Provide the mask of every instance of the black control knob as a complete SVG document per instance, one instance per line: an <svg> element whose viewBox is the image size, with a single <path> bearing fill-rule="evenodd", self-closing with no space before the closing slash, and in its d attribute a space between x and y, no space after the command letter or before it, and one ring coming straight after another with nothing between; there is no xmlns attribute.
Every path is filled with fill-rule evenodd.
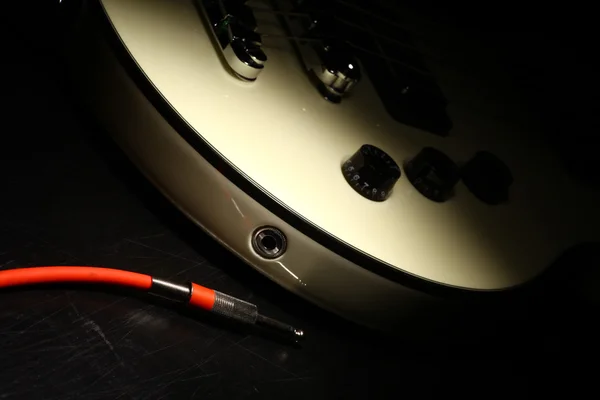
<svg viewBox="0 0 600 400"><path fill-rule="evenodd" d="M457 165L446 155L442 152L429 146L420 151L418 155L406 163L405 168L406 175L415 188L424 196L433 201L438 202L443 202L449 199L453 194L453 189L460 178Z"/></svg>
<svg viewBox="0 0 600 400"><path fill-rule="evenodd" d="M307 28L306 36L315 41L313 46L321 62L319 66L313 68L313 72L317 79L319 89L327 100L337 103L341 101L342 97L349 93L360 80L362 75L360 66L354 53L354 49L344 40L339 36L342 30L338 29L336 21L333 16L319 12L311 12L310 24Z"/></svg>
<svg viewBox="0 0 600 400"><path fill-rule="evenodd" d="M491 153L486 151L480 151L461 168L461 177L463 182L472 193L479 199L487 204L493 205L497 205L508 201L509 195L509 189L513 181L513 176L509 168L497 157Z"/></svg>
<svg viewBox="0 0 600 400"><path fill-rule="evenodd" d="M223 53L228 64L237 76L245 80L251 81L255 80L264 67L267 57L261 47L262 42L261 37L258 33L250 30L233 20L228 26L229 36L229 45L224 48Z"/></svg>
<svg viewBox="0 0 600 400"><path fill-rule="evenodd" d="M396 162L387 154L380 149L372 145L365 144L342 165L342 172L346 180L354 190L367 199L380 202L386 200L390 195L394 185L401 175L400 169Z"/></svg>
<svg viewBox="0 0 600 400"><path fill-rule="evenodd" d="M335 102L339 102L344 95L348 94L360 79L362 74L360 67L356 59L348 47L340 43L325 43L319 53L322 62L321 66L314 71L323 86L325 97L329 100Z"/></svg>

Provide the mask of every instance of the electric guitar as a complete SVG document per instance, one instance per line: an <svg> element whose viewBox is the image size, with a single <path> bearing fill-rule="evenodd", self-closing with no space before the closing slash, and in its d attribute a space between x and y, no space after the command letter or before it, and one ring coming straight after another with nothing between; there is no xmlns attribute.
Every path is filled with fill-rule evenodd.
<svg viewBox="0 0 600 400"><path fill-rule="evenodd" d="M561 254L579 242L599 240L598 193L573 183L543 139L509 103L496 100L506 88L501 76L477 56L479 50L445 36L437 49L418 44L436 31L417 30L396 21L393 11L382 6L362 9L349 0L324 2L269 0L90 0L83 6L72 44L75 74L88 102L107 130L149 180L187 216L244 261L285 288L326 309L365 325L388 328L400 324L405 314L436 298L478 298L512 292L537 279Z"/></svg>

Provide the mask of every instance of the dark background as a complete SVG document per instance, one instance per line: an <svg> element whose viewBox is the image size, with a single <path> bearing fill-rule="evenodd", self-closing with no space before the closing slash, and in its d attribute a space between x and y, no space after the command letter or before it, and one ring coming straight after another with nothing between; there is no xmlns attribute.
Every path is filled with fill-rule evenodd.
<svg viewBox="0 0 600 400"><path fill-rule="evenodd" d="M3 125L0 137L0 269L42 265L99 265L145 272L166 278L191 280L258 304L262 312L306 329L309 338L300 348L231 326L202 314L190 314L130 292L76 287L31 288L0 292L0 398L91 398L148 399L171 398L368 398L431 397L449 393L470 397L538 397L544 393L567 389L572 397L592 383L595 346L597 309L567 289L545 300L545 311L507 322L482 313L456 321L434 331L424 329L420 337L389 337L366 330L321 311L277 287L232 256L185 219L142 178L78 104L65 83L64 70L56 46L58 31L53 19L51 1L21 2L5 16L3 38ZM458 4L440 6L430 2L408 4L422 15L479 35L495 49L523 90L521 95L548 129L548 138L559 143L567 164L583 179L593 181L595 148L585 143L595 134L593 100L593 66L588 62L590 25L582 22L586 13L574 6L568 11L500 2L490 10L487 3L478 10ZM587 253L565 263L570 270L593 265L594 256Z"/></svg>
<svg viewBox="0 0 600 400"><path fill-rule="evenodd" d="M600 167L597 161L599 131L598 112L600 79L598 75L598 58L595 51L598 26L590 5L583 1L559 2L519 1L515 0L482 2L419 0L407 2L407 6L426 18L452 30L457 29L472 39L477 39L483 47L492 49L494 61L508 73L519 90L517 99L510 100L522 102L522 107L541 124L548 138L574 178L596 186L600 185ZM394 5L394 0L379 0Z"/></svg>

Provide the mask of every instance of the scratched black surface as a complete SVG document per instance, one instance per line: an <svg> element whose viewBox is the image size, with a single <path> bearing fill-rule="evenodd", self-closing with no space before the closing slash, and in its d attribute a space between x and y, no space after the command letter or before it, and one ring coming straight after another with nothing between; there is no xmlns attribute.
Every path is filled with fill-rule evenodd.
<svg viewBox="0 0 600 400"><path fill-rule="evenodd" d="M426 397L440 391L458 391L468 395L492 388L495 394L525 394L533 384L531 369L542 371L550 381L560 368L539 369L532 357L571 353L574 340L586 337L577 331L576 336L520 332L520 345L498 337L463 340L447 339L447 331L424 332L422 340L395 339L365 330L319 310L285 292L237 260L179 214L136 171L77 105L63 83L61 64L52 45L53 32L43 13L22 9L20 16L28 16L28 25L22 25L23 18L13 18L13 37L3 39L7 60L2 96L10 104L4 112L0 144L0 269L40 265L101 265L144 272L162 277L194 281L258 304L262 312L305 328L309 336L301 349L200 315L187 313L129 292L65 286L14 290L0 292L0 398L56 399L271 398L397 398L402 395Z"/></svg>

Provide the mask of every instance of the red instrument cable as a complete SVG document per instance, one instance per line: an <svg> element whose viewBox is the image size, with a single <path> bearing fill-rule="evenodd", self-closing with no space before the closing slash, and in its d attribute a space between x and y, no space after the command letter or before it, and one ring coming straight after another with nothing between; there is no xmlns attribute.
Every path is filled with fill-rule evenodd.
<svg viewBox="0 0 600 400"><path fill-rule="evenodd" d="M259 325L275 329L290 335L297 340L303 338L304 334L302 330L296 329L289 325L259 314L257 306L236 298L191 282L186 284L175 283L153 277L149 275L122 270L106 268L85 266L45 266L41 267L22 268L0 271L0 288L57 283L87 283L117 285L143 290L151 294L166 298L173 301L183 303L248 324Z"/></svg>

